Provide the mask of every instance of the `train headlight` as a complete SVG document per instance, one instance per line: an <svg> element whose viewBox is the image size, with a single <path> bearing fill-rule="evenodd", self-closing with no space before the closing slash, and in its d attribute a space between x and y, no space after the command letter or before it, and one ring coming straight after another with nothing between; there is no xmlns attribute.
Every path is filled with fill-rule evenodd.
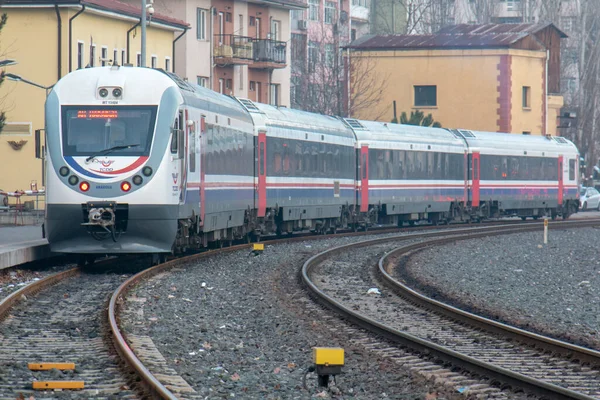
<svg viewBox="0 0 600 400"><path fill-rule="evenodd" d="M147 166L142 169L143 176L149 177L153 172L152 168L148 166Z"/></svg>
<svg viewBox="0 0 600 400"><path fill-rule="evenodd" d="M86 192L88 191L90 187L89 183L84 181L80 183L79 187L81 191Z"/></svg>
<svg viewBox="0 0 600 400"><path fill-rule="evenodd" d="M73 175L71 175L68 179L69 184L74 185L76 185L79 181L77 176Z"/></svg>
<svg viewBox="0 0 600 400"><path fill-rule="evenodd" d="M131 184L129 182L125 181L121 183L121 190L125 192L128 192L131 188Z"/></svg>
<svg viewBox="0 0 600 400"><path fill-rule="evenodd" d="M133 183L137 185L141 185L143 181L143 178L139 175L135 175L132 179Z"/></svg>
<svg viewBox="0 0 600 400"><path fill-rule="evenodd" d="M64 177L66 177L70 172L69 168L65 166L62 166L59 170L59 174Z"/></svg>
<svg viewBox="0 0 600 400"><path fill-rule="evenodd" d="M100 97L104 97L103 98L107 97L108 93L108 90L105 88L101 88L99 91L99 93Z"/></svg>

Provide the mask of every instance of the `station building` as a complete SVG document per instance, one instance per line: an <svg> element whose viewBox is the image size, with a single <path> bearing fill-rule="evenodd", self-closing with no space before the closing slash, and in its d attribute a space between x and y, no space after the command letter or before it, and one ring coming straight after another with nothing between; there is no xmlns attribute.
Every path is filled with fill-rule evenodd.
<svg viewBox="0 0 600 400"><path fill-rule="evenodd" d="M465 24L450 26L433 35L365 35L348 45L348 59L350 74L354 71L352 64L368 59L372 66L368 73L387 83L380 94L378 106L357 110L352 117L390 122L394 117L394 100L398 119L402 113L420 110L433 116L443 127L537 135L556 135L560 110L563 105L563 98L560 94L560 41L567 36L552 24L491 24L475 25ZM356 81L366 78L357 74L350 77L350 94ZM379 89L383 85L373 85Z"/></svg>
<svg viewBox="0 0 600 400"><path fill-rule="evenodd" d="M29 190L33 187L40 189L44 186L42 175L42 161L35 158L34 131L44 128L44 102L49 88L70 71L85 67L118 64L141 65L141 8L114 0L28 1L19 0L4 0L0 6L0 13L8 15L7 22L0 34L0 66L3 60L14 60L18 64L1 67L5 73L12 74L12 79L6 78L0 88L1 109L6 113L6 124L0 135L0 189L7 191ZM175 66L174 41L189 28L188 23L155 12L147 26L147 66L157 67L172 71Z"/></svg>

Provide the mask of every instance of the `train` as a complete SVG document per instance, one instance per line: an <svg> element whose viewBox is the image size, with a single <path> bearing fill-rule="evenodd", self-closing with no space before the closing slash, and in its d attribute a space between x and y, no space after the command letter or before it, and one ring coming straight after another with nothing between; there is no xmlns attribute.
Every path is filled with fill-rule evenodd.
<svg viewBox="0 0 600 400"><path fill-rule="evenodd" d="M254 102L248 99L224 95L186 81L172 73L158 69L114 65L76 70L56 82L45 103L46 147L46 208L44 231L53 252L86 255L150 253L158 263L165 255L194 248L225 245L237 240L257 241L265 234L287 235L297 231L334 232L339 228L366 229L376 224L412 225L421 220L436 224L458 221L475 222L503 216L567 218L579 208L578 171L579 154L575 145L564 137L523 135L413 126L329 116Z"/></svg>

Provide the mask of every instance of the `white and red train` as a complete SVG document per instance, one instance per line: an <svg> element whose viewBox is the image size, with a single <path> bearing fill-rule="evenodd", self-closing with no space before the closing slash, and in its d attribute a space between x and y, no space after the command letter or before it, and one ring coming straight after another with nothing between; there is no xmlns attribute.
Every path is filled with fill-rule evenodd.
<svg viewBox="0 0 600 400"><path fill-rule="evenodd" d="M436 223L458 220L477 220L505 215L537 218L546 216L566 218L579 207L577 147L564 138L428 128L332 117L262 104L223 95L183 81L176 76L160 70L114 66L78 70L64 77L55 85L46 102L47 198L45 229L52 251L87 254L151 253L159 254L247 237L255 240L265 233L289 233L302 230L333 231L342 227L367 227L372 224L400 224L424 220Z"/></svg>

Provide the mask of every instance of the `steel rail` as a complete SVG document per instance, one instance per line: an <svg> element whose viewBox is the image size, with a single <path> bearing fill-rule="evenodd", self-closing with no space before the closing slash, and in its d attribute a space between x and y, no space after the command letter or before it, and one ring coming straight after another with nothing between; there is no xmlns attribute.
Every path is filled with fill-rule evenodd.
<svg viewBox="0 0 600 400"><path fill-rule="evenodd" d="M143 363L135 354L135 350L128 345L125 334L119 329L118 316L120 305L127 292L140 282L179 265L225 253L252 248L252 244L242 244L234 246L178 258L145 270L131 277L120 285L112 295L109 304L108 315L111 333L115 347L121 357L140 377L141 383L152 396L163 399L176 399L175 395L170 391L145 367ZM459 228L460 231L475 231L488 233L494 230L514 229L514 225L506 226L481 226L470 228ZM448 235L444 231L432 233L420 233L397 235L386 240L398 240L402 238L410 239L436 235ZM265 241L264 244L274 244L286 242L293 242L310 240L318 237L312 236L310 237L295 237ZM331 235L331 237L366 235L370 232L351 232L346 234Z"/></svg>
<svg viewBox="0 0 600 400"><path fill-rule="evenodd" d="M390 340L416 350L425 354L429 354L471 371L481 372L507 383L528 389L553 398L560 398L590 400L596 398L522 375L466 355L424 339L389 327L363 315L345 306L320 290L310 277L311 270L328 258L351 248L362 247L398 240L406 240L421 236L426 236L430 237L455 234L456 236L401 247L409 252L431 246L437 243L444 243L487 236L491 233L495 235L525 232L540 229L541 224L529 224L520 227L510 226L506 229L496 226L484 231L456 230L430 234L406 235L395 237L369 240L341 246L327 250L312 257L304 263L301 273L303 281L314 297L328 307L339 313L346 319L353 323ZM542 343L563 350L570 351L586 359L593 359L597 364L600 360L596 355L596 351L565 343L549 338ZM551 223L556 228L563 229L595 226L599 224L598 220L586 221L564 221ZM527 340L535 340L536 334L531 333ZM510 335L517 335L518 329L514 328ZM456 314L456 318L463 320L465 316ZM399 254L394 252L384 255L383 260L390 254ZM500 325L491 327L495 329L501 329ZM477 323L482 324L484 319L479 319ZM384 261L380 260L381 269ZM444 308L444 312L451 309Z"/></svg>
<svg viewBox="0 0 600 400"><path fill-rule="evenodd" d="M1 301L0 302L0 320L3 320L14 306L22 299L22 296L30 296L49 286L50 286L62 280L73 276L81 272L81 268L77 267L68 270L53 274L31 283L12 293Z"/></svg>

